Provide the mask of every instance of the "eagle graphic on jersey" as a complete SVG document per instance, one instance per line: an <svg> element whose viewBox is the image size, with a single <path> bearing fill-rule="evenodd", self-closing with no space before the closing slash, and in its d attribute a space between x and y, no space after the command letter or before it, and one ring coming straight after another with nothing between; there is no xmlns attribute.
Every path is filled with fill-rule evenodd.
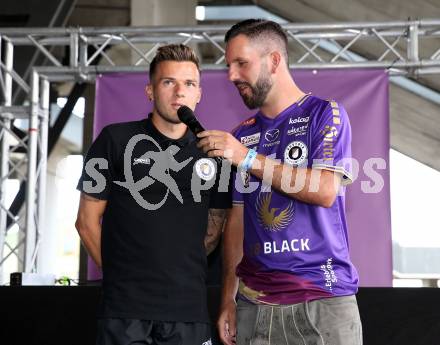
<svg viewBox="0 0 440 345"><path fill-rule="evenodd" d="M256 205L257 215L258 220L262 227L270 231L281 231L292 221L294 213L293 201L289 202L288 206L280 211L279 212L280 208L270 207L272 195L271 191L270 193L260 193L257 199Z"/></svg>

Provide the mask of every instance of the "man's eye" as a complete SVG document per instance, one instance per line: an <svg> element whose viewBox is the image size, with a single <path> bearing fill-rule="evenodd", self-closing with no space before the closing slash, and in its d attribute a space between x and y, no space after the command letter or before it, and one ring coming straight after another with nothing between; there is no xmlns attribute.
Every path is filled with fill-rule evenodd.
<svg viewBox="0 0 440 345"><path fill-rule="evenodd" d="M193 87L197 85L193 82L187 82L186 85L189 86Z"/></svg>
<svg viewBox="0 0 440 345"><path fill-rule="evenodd" d="M163 84L164 83L166 85L171 85L173 82L170 80L164 80Z"/></svg>
<svg viewBox="0 0 440 345"><path fill-rule="evenodd" d="M248 63L244 61L239 61L238 64L241 68L242 67Z"/></svg>

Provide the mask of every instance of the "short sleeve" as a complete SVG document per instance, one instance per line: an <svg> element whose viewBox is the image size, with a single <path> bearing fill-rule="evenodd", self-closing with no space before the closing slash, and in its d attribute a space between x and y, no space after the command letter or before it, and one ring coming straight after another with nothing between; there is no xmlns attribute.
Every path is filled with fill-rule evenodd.
<svg viewBox="0 0 440 345"><path fill-rule="evenodd" d="M334 101L329 101L327 105L318 117L313 129L311 143L312 151L309 157L312 163L312 167L316 169L323 169L333 171L341 174L342 178L342 183L345 185L353 182L352 173L351 135L351 128L347 112L343 106Z"/></svg>
<svg viewBox="0 0 440 345"><path fill-rule="evenodd" d="M247 175L249 179L249 173L245 172L243 172L235 167L231 172L231 178L232 198L232 204L235 205L243 205L244 201L243 194L238 190L237 185L242 186L243 184L240 175L243 174L247 174ZM239 179L237 182L237 178Z"/></svg>
<svg viewBox="0 0 440 345"><path fill-rule="evenodd" d="M108 199L115 174L115 160L116 152L110 136L108 128L106 127L101 132L90 147L85 158L82 173L77 186L78 190L98 199L104 200Z"/></svg>
<svg viewBox="0 0 440 345"><path fill-rule="evenodd" d="M231 186L232 204L235 205L243 205L244 201L243 194L237 187L237 182L239 186L243 185L240 175L245 173L241 171L241 170L234 166L231 170L231 176L230 180L231 182ZM239 132L240 126L233 131L233 136L237 139L239 139Z"/></svg>
<svg viewBox="0 0 440 345"><path fill-rule="evenodd" d="M226 176L226 178L221 178L223 177L221 174L222 169L218 169L216 178L216 182L212 188L210 196L209 208L216 209L228 209L232 207L231 202L231 180L229 176ZM222 164L231 164L226 161L222 161L221 165Z"/></svg>

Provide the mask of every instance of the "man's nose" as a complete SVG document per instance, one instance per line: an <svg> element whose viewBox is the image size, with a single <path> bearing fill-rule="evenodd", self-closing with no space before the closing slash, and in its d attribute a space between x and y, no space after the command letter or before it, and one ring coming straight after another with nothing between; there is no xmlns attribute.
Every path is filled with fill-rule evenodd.
<svg viewBox="0 0 440 345"><path fill-rule="evenodd" d="M184 86L180 83L176 83L175 89L175 93L177 97L183 97L185 96L184 91Z"/></svg>
<svg viewBox="0 0 440 345"><path fill-rule="evenodd" d="M238 75L235 68L231 67L229 67L228 72L228 77L231 82L233 82L237 80L238 80Z"/></svg>

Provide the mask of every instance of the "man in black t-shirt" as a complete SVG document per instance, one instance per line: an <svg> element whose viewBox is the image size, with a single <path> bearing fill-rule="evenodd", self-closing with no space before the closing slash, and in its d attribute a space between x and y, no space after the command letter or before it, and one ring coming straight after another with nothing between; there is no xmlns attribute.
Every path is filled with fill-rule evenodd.
<svg viewBox="0 0 440 345"><path fill-rule="evenodd" d="M230 206L230 195L219 174L224 169L196 147L196 138L177 117L177 110L182 104L194 109L201 96L199 62L193 51L185 45L169 45L159 48L150 66L150 82L146 89L147 96L153 103L153 110L147 119L110 125L104 128L89 149L78 186L81 195L76 227L89 254L103 271L103 296L99 312L97 344L115 345L130 344L211 345L210 330L206 301L206 255L216 247L222 230L226 211Z"/></svg>

